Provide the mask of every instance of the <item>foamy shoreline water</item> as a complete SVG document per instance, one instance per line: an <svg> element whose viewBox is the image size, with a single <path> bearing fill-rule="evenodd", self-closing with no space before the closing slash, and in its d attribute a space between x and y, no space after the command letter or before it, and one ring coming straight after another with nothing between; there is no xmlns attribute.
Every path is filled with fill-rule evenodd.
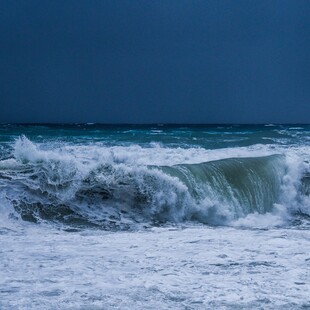
<svg viewBox="0 0 310 310"><path fill-rule="evenodd" d="M12 126L0 125L0 308L7 309L304 309L310 307L310 258L309 254L310 242L310 153L309 126L263 126L177 127L153 126L108 128L93 124L89 125Z"/></svg>
<svg viewBox="0 0 310 310"><path fill-rule="evenodd" d="M310 284L309 262L310 232L292 229L244 230L229 228L210 228L201 226L186 229L176 228L155 228L150 231L107 233L97 231L71 232L51 230L46 227L28 227L26 231L15 232L9 231L0 235L2 247L0 263L0 279L1 298L0 305L2 309L177 309L233 309L237 308L258 309L304 309L309 307Z"/></svg>

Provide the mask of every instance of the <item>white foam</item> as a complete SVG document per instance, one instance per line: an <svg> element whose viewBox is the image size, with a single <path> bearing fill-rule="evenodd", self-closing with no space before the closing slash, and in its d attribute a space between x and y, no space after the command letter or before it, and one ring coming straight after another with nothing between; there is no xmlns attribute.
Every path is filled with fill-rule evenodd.
<svg viewBox="0 0 310 310"><path fill-rule="evenodd" d="M308 308L310 291L309 256L310 236L309 231L297 231L290 229L251 230L247 229L197 227L184 229L177 228L155 229L150 231L127 233L106 233L98 231L70 232L60 231L37 226L26 230L21 234L8 234L1 236L0 267L0 288L1 292L0 309L132 309L224 309L228 308L253 309L297 309Z"/></svg>
<svg viewBox="0 0 310 310"><path fill-rule="evenodd" d="M125 163L131 165L172 165L186 163L199 163L214 160L232 157L263 156L269 155L276 152L270 150L262 145L257 145L253 147L243 148L234 148L211 150L200 148L172 148L164 147L160 144L156 143L151 143L149 147L142 147L138 145L122 146L106 146L100 143L83 145L73 145L64 144L60 147L57 143L55 150L53 144L49 142L48 145L40 144L35 144L23 136L16 140L14 148L14 155L17 160L21 161L28 161L33 162L43 160L66 160L71 159L83 161L88 163L91 161L111 162L111 160L117 163Z"/></svg>
<svg viewBox="0 0 310 310"><path fill-rule="evenodd" d="M225 206L221 197L206 197L201 201L190 198L184 184L178 179L167 175L160 171L147 169L148 165L168 166L187 163L198 163L233 157L255 157L281 153L286 155L287 170L281 186L281 198L278 203L288 210L298 210L302 208L309 214L309 197L301 197L298 191L300 179L305 170L309 169L309 164L305 163L304 157L308 155L308 147L287 149L268 145L256 145L249 147L209 150L201 148L169 148L157 143L153 143L145 147L139 145L121 146L107 146L101 143L82 145L44 143L36 144L23 136L16 140L14 147L14 159L0 160L0 167L13 170L26 165L31 164L33 168L38 170L46 185L43 184L42 191L49 191L52 185L57 191L49 193L64 203L70 201L80 187L80 183L88 174L105 165L112 167L114 173L107 173L102 176L100 182L113 190L124 204L129 199L134 199L126 187L116 188L113 184L131 182L133 189L137 188L143 193L147 193L151 199L149 209L149 214L159 214L168 205L172 208L165 220L180 221L195 213L199 215L201 221L207 223L211 221L203 218L209 217L214 213L214 218L211 222L219 224L231 222L235 226L255 226L259 225L266 226L278 225L285 220L285 215L278 212L265 215L253 214L234 222L235 211L230 209L229 205ZM35 189L39 186L30 180L26 180L28 187ZM57 189L59 184L70 184L63 190ZM145 178L149 178L150 183L146 185ZM94 214L98 214L98 209Z"/></svg>
<svg viewBox="0 0 310 310"><path fill-rule="evenodd" d="M282 205L276 203L272 212L268 212L264 214L260 214L256 212L251 214L248 214L246 217L237 219L237 220L231 222L230 225L236 227L258 228L262 229L263 228L270 228L282 226L286 224L289 218L289 216L287 208Z"/></svg>
<svg viewBox="0 0 310 310"><path fill-rule="evenodd" d="M246 147L236 147L220 149L206 149L199 147L177 148L166 147L159 143L153 142L143 147L137 144L132 144L128 146L114 145L116 146L107 146L103 143L98 142L81 145L74 145L63 143L62 144L50 142L38 144L33 143L24 136L16 140L14 148L14 155L16 159L22 161L24 160L33 162L39 160L73 160L88 164L93 161L123 163L136 166L147 165L162 165L189 164L199 163L216 160L235 157L251 157L266 156L274 154L282 154L300 157L306 160L310 158L310 146L293 147L289 148L284 146L266 145L258 144Z"/></svg>

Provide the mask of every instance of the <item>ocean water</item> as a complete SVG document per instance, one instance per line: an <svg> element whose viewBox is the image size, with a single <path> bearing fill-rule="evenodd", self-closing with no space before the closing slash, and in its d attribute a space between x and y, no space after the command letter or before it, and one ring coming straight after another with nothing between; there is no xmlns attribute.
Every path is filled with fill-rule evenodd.
<svg viewBox="0 0 310 310"><path fill-rule="evenodd" d="M0 129L0 309L310 309L310 125L221 125L217 126L187 125L111 125L85 124L63 125L19 125L1 124Z"/></svg>

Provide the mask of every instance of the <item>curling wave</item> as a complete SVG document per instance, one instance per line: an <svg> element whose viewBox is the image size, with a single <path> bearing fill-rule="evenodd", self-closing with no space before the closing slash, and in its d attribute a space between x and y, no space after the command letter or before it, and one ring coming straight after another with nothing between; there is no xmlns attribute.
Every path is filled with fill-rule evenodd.
<svg viewBox="0 0 310 310"><path fill-rule="evenodd" d="M15 142L14 157L0 161L0 193L11 205L23 220L35 222L47 221L76 226L93 226L105 229L129 229L141 226L158 224L169 222L196 221L212 225L225 225L251 214L264 214L273 211L275 205L289 201L289 205L300 211L301 200L304 206L310 191L309 177L295 174L293 179L285 155L273 155L261 157L241 158L231 158L195 164L180 164L169 166L134 165L123 162L116 162L112 158L96 161L78 158L71 152L42 150L26 138L22 137ZM288 187L294 188L289 193L295 192L288 197ZM307 213L309 209L303 208L302 212Z"/></svg>

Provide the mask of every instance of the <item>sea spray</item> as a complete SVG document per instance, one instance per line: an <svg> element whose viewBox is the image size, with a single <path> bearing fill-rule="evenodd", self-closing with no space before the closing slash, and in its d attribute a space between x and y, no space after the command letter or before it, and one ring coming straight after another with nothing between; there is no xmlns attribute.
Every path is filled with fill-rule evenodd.
<svg viewBox="0 0 310 310"><path fill-rule="evenodd" d="M21 137L15 142L14 157L0 162L1 173L0 178L2 186L1 190L23 219L36 222L47 221L76 225L88 225L108 229L125 229L132 228L139 223L151 225L168 222L177 223L185 221L195 221L212 225L228 225L250 214L265 214L277 210L276 206L281 204L288 208L292 205L296 209L296 201L300 200L299 190L302 168L291 168L296 166L296 160L291 162L283 155L273 155L261 157L239 158L229 158L195 164L180 164L167 166L134 164L132 159L121 159L113 153L108 155L105 148L102 156L82 158L70 150L44 150L25 137Z"/></svg>
<svg viewBox="0 0 310 310"><path fill-rule="evenodd" d="M301 125L295 126L245 126L223 125L219 126L157 125L144 126L88 125L0 125L0 309L103 309L120 308L145 309L145 305L153 309L179 308L232 309L308 309L310 292L309 254L310 238L309 196L310 126Z"/></svg>

